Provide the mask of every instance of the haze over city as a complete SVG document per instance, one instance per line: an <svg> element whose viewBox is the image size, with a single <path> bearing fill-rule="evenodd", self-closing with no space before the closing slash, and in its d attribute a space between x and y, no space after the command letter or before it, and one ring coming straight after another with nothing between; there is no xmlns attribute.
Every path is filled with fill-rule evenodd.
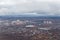
<svg viewBox="0 0 60 40"><path fill-rule="evenodd" d="M0 0L0 40L60 40L60 0Z"/></svg>

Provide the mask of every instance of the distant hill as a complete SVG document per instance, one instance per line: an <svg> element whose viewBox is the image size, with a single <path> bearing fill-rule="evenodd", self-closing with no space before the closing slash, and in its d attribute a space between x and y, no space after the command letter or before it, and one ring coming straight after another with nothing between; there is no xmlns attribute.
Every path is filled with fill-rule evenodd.
<svg viewBox="0 0 60 40"><path fill-rule="evenodd" d="M7 15L3 16L0 16L0 19L14 19L25 18L32 18L43 19L60 19L60 16L37 16L25 15L13 15L15 16L11 15Z"/></svg>

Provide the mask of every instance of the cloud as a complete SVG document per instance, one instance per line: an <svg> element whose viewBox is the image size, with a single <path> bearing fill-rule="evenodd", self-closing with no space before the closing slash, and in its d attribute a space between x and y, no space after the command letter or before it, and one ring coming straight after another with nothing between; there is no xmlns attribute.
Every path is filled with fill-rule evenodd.
<svg viewBox="0 0 60 40"><path fill-rule="evenodd" d="M60 15L60 0L0 0L0 15L6 15L4 14L9 15L15 13L15 14L28 13L29 14L30 13L34 14L35 13L41 15Z"/></svg>

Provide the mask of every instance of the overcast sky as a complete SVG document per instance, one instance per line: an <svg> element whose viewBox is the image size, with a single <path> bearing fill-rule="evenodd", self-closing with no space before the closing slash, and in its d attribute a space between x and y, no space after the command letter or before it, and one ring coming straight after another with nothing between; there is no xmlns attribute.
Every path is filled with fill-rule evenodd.
<svg viewBox="0 0 60 40"><path fill-rule="evenodd" d="M27 14L40 15L56 15L60 16L60 0L0 0L0 15L9 15L13 14L11 15L20 14L25 14L23 15Z"/></svg>

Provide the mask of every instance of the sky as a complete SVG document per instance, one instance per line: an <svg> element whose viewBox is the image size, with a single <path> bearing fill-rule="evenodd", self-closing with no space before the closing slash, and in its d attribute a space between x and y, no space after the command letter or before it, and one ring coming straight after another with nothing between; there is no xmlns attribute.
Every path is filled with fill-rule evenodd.
<svg viewBox="0 0 60 40"><path fill-rule="evenodd" d="M48 15L57 16L55 15L60 16L60 0L0 0L0 15L22 15L20 14L24 15L28 14L29 15Z"/></svg>

